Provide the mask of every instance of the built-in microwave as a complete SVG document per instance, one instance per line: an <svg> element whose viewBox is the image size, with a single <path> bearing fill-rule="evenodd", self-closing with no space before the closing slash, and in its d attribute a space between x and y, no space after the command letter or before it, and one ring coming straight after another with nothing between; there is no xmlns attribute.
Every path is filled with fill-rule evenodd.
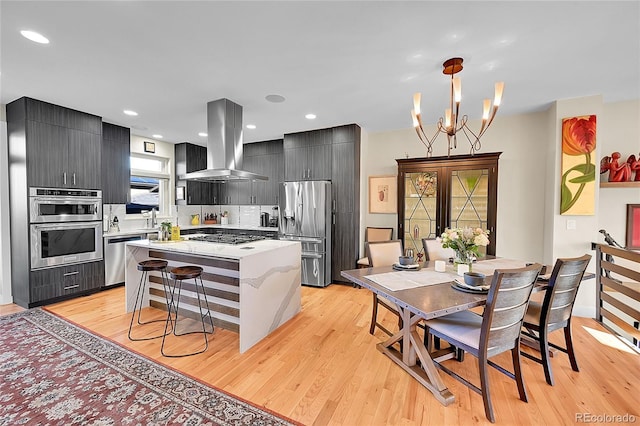
<svg viewBox="0 0 640 426"><path fill-rule="evenodd" d="M67 223L30 224L31 256L31 270L70 264L81 263L96 260L103 260L102 222L73 222Z"/></svg>
<svg viewBox="0 0 640 426"><path fill-rule="evenodd" d="M29 193L30 223L89 221L102 221L102 205L101 190L54 189L56 188L37 188L31 187Z"/></svg>

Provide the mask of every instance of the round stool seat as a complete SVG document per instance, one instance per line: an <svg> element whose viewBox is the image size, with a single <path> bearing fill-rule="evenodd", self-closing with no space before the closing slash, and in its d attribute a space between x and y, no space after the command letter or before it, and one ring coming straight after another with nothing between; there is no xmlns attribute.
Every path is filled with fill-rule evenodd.
<svg viewBox="0 0 640 426"><path fill-rule="evenodd" d="M169 263L167 261L161 260L152 259L143 261L138 263L137 268L140 271L157 271L165 269Z"/></svg>
<svg viewBox="0 0 640 426"><path fill-rule="evenodd" d="M202 272L203 272L203 268L196 266L180 266L182 267L177 267L173 269L170 273L171 278L175 280L182 280L194 278L201 276Z"/></svg>

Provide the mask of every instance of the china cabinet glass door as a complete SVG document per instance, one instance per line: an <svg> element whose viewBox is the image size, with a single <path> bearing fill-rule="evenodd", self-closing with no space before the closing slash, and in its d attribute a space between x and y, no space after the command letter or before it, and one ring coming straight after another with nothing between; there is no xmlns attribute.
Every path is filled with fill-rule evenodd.
<svg viewBox="0 0 640 426"><path fill-rule="evenodd" d="M489 173L488 169L479 169L475 170L453 170L451 173L451 187L449 218L450 227L454 228L465 227L488 229L488 211L487 207L488 201Z"/></svg>
<svg viewBox="0 0 640 426"><path fill-rule="evenodd" d="M397 159L398 167L398 193L399 199L398 226L399 236L403 241L405 249L413 249L415 254L424 253L422 238L438 238L446 228L477 227L490 231L490 244L486 248L486 254L495 255L496 236L498 159L501 153L482 154L442 157Z"/></svg>
<svg viewBox="0 0 640 426"><path fill-rule="evenodd" d="M438 235L439 229L440 216L438 204L439 185L440 181L439 177L440 173L436 170L430 171L422 171L413 173L409 172L404 175L404 224L403 228L404 232L403 239L405 249L412 248L416 254L423 252L422 238L434 238Z"/></svg>

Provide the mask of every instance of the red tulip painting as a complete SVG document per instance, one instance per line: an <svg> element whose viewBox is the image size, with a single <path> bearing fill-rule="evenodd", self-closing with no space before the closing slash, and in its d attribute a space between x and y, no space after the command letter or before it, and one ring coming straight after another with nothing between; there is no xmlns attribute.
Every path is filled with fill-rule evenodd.
<svg viewBox="0 0 640 426"><path fill-rule="evenodd" d="M595 175L596 171L595 160L592 155L596 147L596 115L591 115L562 119L562 169L561 192L561 204L560 213L564 215L593 215L595 211Z"/></svg>

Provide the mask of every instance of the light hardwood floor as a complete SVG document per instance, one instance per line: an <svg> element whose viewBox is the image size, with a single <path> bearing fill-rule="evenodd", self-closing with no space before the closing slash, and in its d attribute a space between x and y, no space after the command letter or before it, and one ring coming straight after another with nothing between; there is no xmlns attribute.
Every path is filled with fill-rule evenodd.
<svg viewBox="0 0 640 426"><path fill-rule="evenodd" d="M482 398L444 373L442 377L457 399L450 407L443 407L429 392L377 350L375 345L386 336L379 331L374 337L368 333L371 308L371 294L366 290L343 285L332 285L323 289L302 287L302 312L244 354L239 354L237 334L219 329L210 338L210 350L197 356L175 359L161 357L159 349L160 341L132 342L126 337L130 318L124 311L124 288L117 288L89 296L47 306L49 310L148 357L216 387L308 425L400 425L489 424L484 415ZM524 425L528 424L553 425L580 423L576 416L586 414L603 416L632 415L640 423L640 355L600 343L588 330L610 336L594 319L575 318L574 337L580 372L572 372L566 355L560 353L551 360L556 384L553 388L546 384L541 365L523 358L525 382L529 396L529 403L520 402L515 382L491 369L490 388L498 424ZM463 363L448 361L454 369L477 383L477 361L468 355ZM188 350L201 343L197 336L184 337L179 350ZM13 305L0 306L0 315L21 309ZM509 354L494 358L511 370ZM164 312L149 308L146 313L164 319ZM391 328L396 322L390 314L383 318ZM559 341L562 332L555 332L552 340Z"/></svg>

